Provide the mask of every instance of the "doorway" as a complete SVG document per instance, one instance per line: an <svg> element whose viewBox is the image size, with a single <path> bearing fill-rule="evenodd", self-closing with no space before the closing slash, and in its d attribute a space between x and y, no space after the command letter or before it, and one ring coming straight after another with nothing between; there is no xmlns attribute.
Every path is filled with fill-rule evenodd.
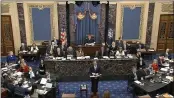
<svg viewBox="0 0 174 98"><path fill-rule="evenodd" d="M7 55L9 51L13 51L14 53L14 43L13 34L11 20L11 16L9 15L1 15L1 56L6 56Z"/></svg>
<svg viewBox="0 0 174 98"><path fill-rule="evenodd" d="M172 52L174 51L174 14L164 14L166 15L161 15L160 18L159 30L158 35L157 50L159 52L165 52L166 49L169 48L171 53Z"/></svg>

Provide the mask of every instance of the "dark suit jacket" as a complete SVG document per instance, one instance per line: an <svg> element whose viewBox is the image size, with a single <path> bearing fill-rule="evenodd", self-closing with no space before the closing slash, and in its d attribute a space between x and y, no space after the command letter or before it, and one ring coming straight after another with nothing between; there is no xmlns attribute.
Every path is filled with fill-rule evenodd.
<svg viewBox="0 0 174 98"><path fill-rule="evenodd" d="M25 44L22 48L22 46L20 47L20 51L24 51L22 50L28 51L28 48Z"/></svg>
<svg viewBox="0 0 174 98"><path fill-rule="evenodd" d="M136 72L138 80L141 80L141 77L144 77L149 75L150 73L150 71L146 69L138 69L140 70L136 70L138 71Z"/></svg>
<svg viewBox="0 0 174 98"><path fill-rule="evenodd" d="M119 41L118 39L116 42L117 47L123 47L123 41L121 40Z"/></svg>
<svg viewBox="0 0 174 98"><path fill-rule="evenodd" d="M45 64L41 65L40 63L39 68L39 74L44 75L46 71ZM42 70L43 70L43 71L42 72Z"/></svg>
<svg viewBox="0 0 174 98"><path fill-rule="evenodd" d="M144 60L142 60L142 65L140 65L140 58L138 58L137 65L137 69L147 66L146 65Z"/></svg>
<svg viewBox="0 0 174 98"><path fill-rule="evenodd" d="M89 74L92 75L92 73L99 73L100 74L101 73L101 69L98 65L95 71L94 66L92 66L91 68L90 66Z"/></svg>
<svg viewBox="0 0 174 98"><path fill-rule="evenodd" d="M116 45L115 47L110 46L109 51L109 57L111 55L111 51L115 52L114 53L114 57L117 49L118 49Z"/></svg>
<svg viewBox="0 0 174 98"><path fill-rule="evenodd" d="M101 56L108 56L109 50L108 52L107 47L103 47L103 51L102 50L102 46L99 51L98 57L99 56L100 57ZM102 54L103 52L103 55Z"/></svg>
<svg viewBox="0 0 174 98"><path fill-rule="evenodd" d="M56 42L57 40L57 45L61 45L63 43L61 41L57 39ZM53 42L54 42L54 40L50 41Z"/></svg>
<svg viewBox="0 0 174 98"><path fill-rule="evenodd" d="M142 49L146 48L145 47L143 44L139 43L140 44L136 44L136 48L139 49L141 48Z"/></svg>
<svg viewBox="0 0 174 98"><path fill-rule="evenodd" d="M85 43L94 43L95 42L93 38L89 39L87 38Z"/></svg>

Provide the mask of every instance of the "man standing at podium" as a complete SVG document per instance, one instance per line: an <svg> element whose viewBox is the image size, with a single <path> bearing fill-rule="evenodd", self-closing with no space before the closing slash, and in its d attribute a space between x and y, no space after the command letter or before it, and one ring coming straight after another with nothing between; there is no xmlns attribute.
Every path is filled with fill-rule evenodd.
<svg viewBox="0 0 174 98"><path fill-rule="evenodd" d="M101 71L100 66L99 68L99 64L98 66L96 61L93 61L93 66L89 68L91 69L89 71L91 79L91 85L92 83L91 87L91 91L92 91L94 95L96 95L98 91L98 86L99 78Z"/></svg>

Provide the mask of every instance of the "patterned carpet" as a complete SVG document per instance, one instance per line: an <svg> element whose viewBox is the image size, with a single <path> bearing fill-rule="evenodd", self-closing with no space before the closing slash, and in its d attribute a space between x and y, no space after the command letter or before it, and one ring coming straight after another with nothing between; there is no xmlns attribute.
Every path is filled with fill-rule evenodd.
<svg viewBox="0 0 174 98"><path fill-rule="evenodd" d="M102 98L104 91L108 90L110 92L111 98L133 98L131 93L127 91L127 81L120 80L118 81L100 81L99 84L98 92L99 94L99 98ZM85 81L87 82L60 82L59 85L59 95L57 95L57 98L61 98L62 93L73 93L71 94L75 93L77 97L78 98L80 98L80 85L82 84L86 84L88 89L88 97L86 97L85 91L84 93L83 91L82 98L89 98L89 97L91 93L91 82L89 81Z"/></svg>

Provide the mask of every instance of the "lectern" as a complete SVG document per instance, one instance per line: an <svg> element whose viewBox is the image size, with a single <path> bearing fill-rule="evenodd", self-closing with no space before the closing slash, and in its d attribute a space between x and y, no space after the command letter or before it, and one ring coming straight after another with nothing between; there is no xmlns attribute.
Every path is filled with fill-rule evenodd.
<svg viewBox="0 0 174 98"><path fill-rule="evenodd" d="M99 79L101 76L101 74L97 73L92 73L91 77L90 75L91 81L92 86L91 84L91 90L94 94L95 96L97 94L98 90L98 85Z"/></svg>

